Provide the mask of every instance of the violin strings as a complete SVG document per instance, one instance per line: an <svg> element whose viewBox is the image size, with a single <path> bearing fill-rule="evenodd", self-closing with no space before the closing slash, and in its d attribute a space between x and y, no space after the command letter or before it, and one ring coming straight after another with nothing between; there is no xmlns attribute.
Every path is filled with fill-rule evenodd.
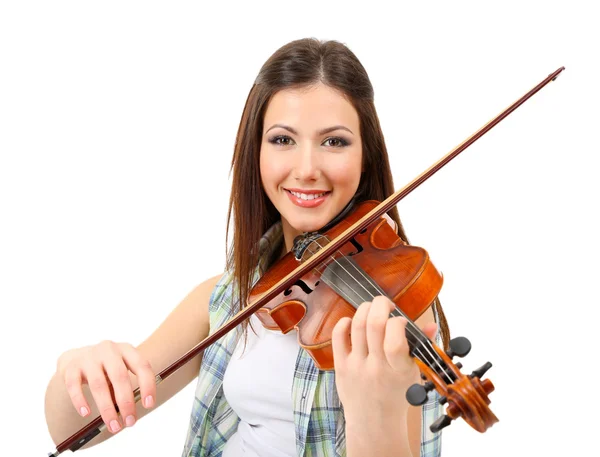
<svg viewBox="0 0 600 457"><path fill-rule="evenodd" d="M417 332L417 334L413 333L410 328L406 328L412 335L423 344L423 340L430 343L428 338L421 332L419 328L415 326L411 319L410 319L400 310L397 307L394 311L396 312L395 316L401 315L407 319L408 325L412 326ZM387 296L387 294L367 275L366 275L361 271L351 262L349 262L360 275L375 289L382 295ZM376 297L358 280L334 257L330 256L331 259L338 265L367 292L371 299ZM334 272L332 272L358 296L362 298L360 294L353 289L351 285L344 281L342 277ZM426 348L430 356L435 357L429 350L434 348ZM322 248L324 247L316 240L314 241ZM344 259L345 257L339 250L338 252ZM311 251L311 255L315 253ZM324 265L325 269L328 265ZM352 304L356 307L356 304Z"/></svg>
<svg viewBox="0 0 600 457"><path fill-rule="evenodd" d="M413 352L421 361L429 366L447 379L448 383L453 383L451 376L447 373L445 368L439 363L439 356L434 351L433 355L431 351L423 342L423 340L431 344L425 335L422 336L422 341L419 336L414 333L408 325L405 329L408 333L407 337L409 341L413 343ZM343 291L333 283L327 284L343 296ZM332 273L349 287L348 283L336 273ZM356 309L360 304L350 298L351 303ZM396 309L395 313L391 313L395 316L406 316ZM428 354L424 354L421 350L419 343L421 344ZM412 326L411 320L407 318L407 323ZM373 299L375 295L370 293L369 294ZM435 369L434 364L438 366L439 370ZM385 293L380 294L385 296Z"/></svg>
<svg viewBox="0 0 600 457"><path fill-rule="evenodd" d="M337 259L332 256L329 257L346 272L354 280L366 291L370 298L374 298L375 296L341 264ZM378 285L372 281L369 277L365 275L353 265L356 271L373 286L373 288L379 291L383 295L387 296L384 291L382 291ZM342 277L333 271L331 272L346 285L354 293L360 298L363 299L360 293L353 289L351 285L346 282ZM351 299L349 300L353 301L352 305L357 309L360 304ZM406 318L408 323L412 324L412 321L400 311L398 312ZM410 335L419 339L418 336L413 333L410 328L406 329L412 334ZM316 239L315 241L321 249L323 247ZM333 284L328 284L337 288L338 292L343 292ZM325 270L328 266L323 263L323 264L322 264ZM345 257L339 250L338 252L341 256ZM314 250L309 252L314 255ZM324 272L318 272L322 275ZM424 334L423 338L427 339ZM420 330L415 327L418 331ZM429 355L433 356L431 353Z"/></svg>
<svg viewBox="0 0 600 457"><path fill-rule="evenodd" d="M441 365L439 356L431 346L431 342L400 309L396 308L391 314L395 316L404 316L407 320L407 325L406 330L408 333L407 337L413 344L415 355L420 355L419 359L424 363L428 364L433 370L438 371L431 364L436 364L440 370L439 374L444 375L450 383L453 383L452 377L446 372L446 368ZM335 258L331 257L333 261L338 265L367 292L371 299L376 297L339 262ZM388 296L383 290L366 275L362 272L351 262L350 263L354 269L374 287L381 295ZM341 280L355 294L364 301L364 298L345 281L341 276L334 272L331 273ZM342 295L344 293L333 283L329 285ZM348 297L352 304L356 309L361 304ZM428 354L424 354L419 347L419 342ZM413 329L417 331L416 335ZM342 253L339 254L344 257Z"/></svg>
<svg viewBox="0 0 600 457"><path fill-rule="evenodd" d="M446 368L440 364L438 355L433 348L430 341L413 322L400 310L396 307L395 312L398 314L390 313L396 316L401 315L407 319L407 325L406 330L409 335L413 337L413 341L415 355L419 355L422 362L431 366L432 362L427 358L431 357L440 370L442 375L448 379L449 383L453 383L452 377L448 375ZM362 287L371 298L375 296L341 264L334 256L329 257L338 265L353 279ZM358 273L372 285L374 289L378 290L382 295L387 296L383 290L366 275L362 272L351 262L350 263ZM350 284L349 284L335 272L331 272L338 278L354 293L361 298L361 294L355 291ZM420 350L419 342L430 356L428 357ZM318 240L314 240L321 249L323 247ZM357 308L359 304L351 300L354 307ZM312 255L316 253L309 249L310 244L307 248ZM332 284L328 284L336 289L337 287ZM344 257L342 253L338 250L339 254ZM438 370L433 367L430 367L436 371ZM325 269L327 266L323 263ZM337 292L341 292L338 288Z"/></svg>

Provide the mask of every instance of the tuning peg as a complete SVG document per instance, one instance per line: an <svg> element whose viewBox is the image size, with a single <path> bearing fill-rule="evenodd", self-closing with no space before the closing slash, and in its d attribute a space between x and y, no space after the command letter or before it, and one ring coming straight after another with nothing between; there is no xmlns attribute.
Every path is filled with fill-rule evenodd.
<svg viewBox="0 0 600 457"><path fill-rule="evenodd" d="M450 348L446 353L451 359L455 356L462 357L466 356L471 350L471 344L469 340L465 337L457 337L450 340L449 344Z"/></svg>
<svg viewBox="0 0 600 457"><path fill-rule="evenodd" d="M424 404L427 399L428 392L434 388L434 385L430 380L423 385L419 384L414 384L407 390L406 397L409 403L414 406L418 406Z"/></svg>
<svg viewBox="0 0 600 457"><path fill-rule="evenodd" d="M476 370L474 370L470 376L471 378L476 377L480 379L481 379L484 374L492 367L492 362L488 362Z"/></svg>
<svg viewBox="0 0 600 457"><path fill-rule="evenodd" d="M438 432L447 426L452 422L452 418L451 418L447 415L443 415L430 426L430 430L434 433Z"/></svg>

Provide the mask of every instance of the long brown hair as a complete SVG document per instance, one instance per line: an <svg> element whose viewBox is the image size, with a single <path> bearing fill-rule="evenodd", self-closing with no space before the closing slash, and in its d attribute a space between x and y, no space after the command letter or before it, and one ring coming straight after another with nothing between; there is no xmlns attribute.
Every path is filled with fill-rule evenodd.
<svg viewBox="0 0 600 457"><path fill-rule="evenodd" d="M258 242L267 229L280 220L280 216L262 188L259 165L259 156L263 131L263 120L269 101L278 91L288 88L297 88L322 83L337 90L350 101L358 113L362 138L363 166L364 171L357 191L358 201L371 200L383 201L395 191L387 150L374 103L374 91L366 71L353 52L342 43L335 41L321 41L311 37L290 42L276 51L263 65L249 93L238 128L231 168L233 176L227 221L227 240L233 213L233 241L227 256L227 268L232 271L238 288L237 295L244 298L239 301L245 306L258 260ZM439 317L439 323L445 348L450 339L448 325L440 303L436 297L434 305ZM396 222L399 236L409 243L395 207L388 214Z"/></svg>

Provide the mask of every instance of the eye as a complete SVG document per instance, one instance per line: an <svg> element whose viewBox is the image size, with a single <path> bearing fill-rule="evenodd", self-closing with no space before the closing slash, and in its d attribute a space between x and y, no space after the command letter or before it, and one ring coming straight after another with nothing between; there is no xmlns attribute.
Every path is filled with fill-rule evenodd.
<svg viewBox="0 0 600 457"><path fill-rule="evenodd" d="M336 147L336 148L341 147L348 146L349 142L344 139L340 137L332 137L325 140L325 143L330 142L329 146Z"/></svg>
<svg viewBox="0 0 600 457"><path fill-rule="evenodd" d="M274 144L280 146L285 146L289 145L293 143L293 141L289 136L283 135L278 135L280 136L276 136L269 139L269 143Z"/></svg>

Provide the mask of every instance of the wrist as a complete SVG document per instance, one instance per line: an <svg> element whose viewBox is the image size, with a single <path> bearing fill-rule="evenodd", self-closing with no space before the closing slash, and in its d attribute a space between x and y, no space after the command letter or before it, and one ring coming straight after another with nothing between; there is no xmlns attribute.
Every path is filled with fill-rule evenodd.
<svg viewBox="0 0 600 457"><path fill-rule="evenodd" d="M401 456L411 456L408 435L407 414L397 411L394 414L386 417L380 416L368 417L367 415L346 419L345 432L346 430L347 456L350 457L370 455Z"/></svg>
<svg viewBox="0 0 600 457"><path fill-rule="evenodd" d="M397 430L399 425L407 423L408 417L408 413L410 405L401 404L394 407L378 408L364 408L350 409L344 408L344 412L346 427L349 431L356 432L368 431L374 433L388 429L393 430Z"/></svg>

